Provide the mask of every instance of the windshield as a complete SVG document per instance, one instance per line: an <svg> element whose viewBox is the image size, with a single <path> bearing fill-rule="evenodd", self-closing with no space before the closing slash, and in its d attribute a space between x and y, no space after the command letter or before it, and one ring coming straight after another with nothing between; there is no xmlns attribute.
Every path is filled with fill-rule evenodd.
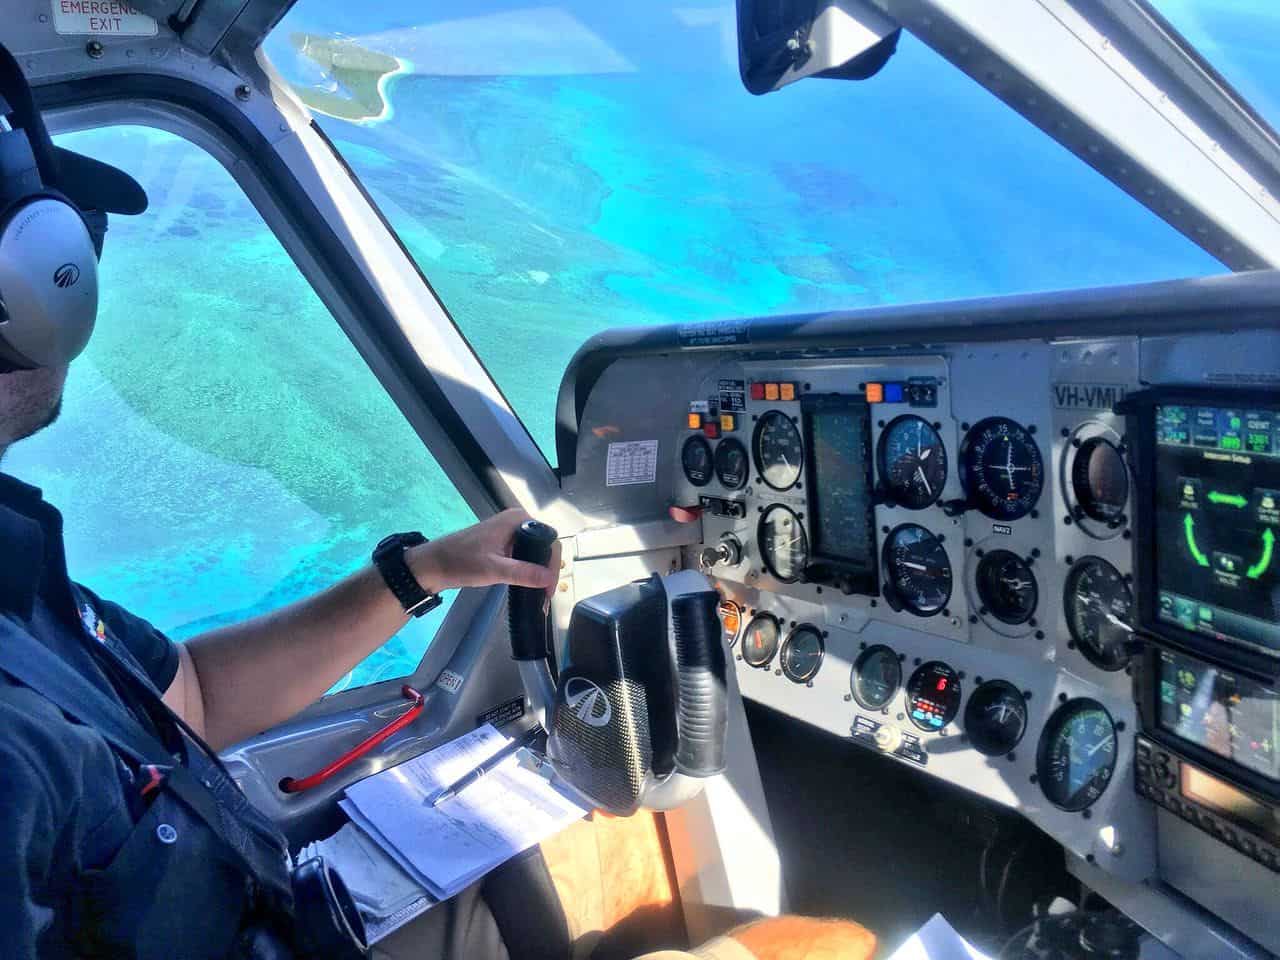
<svg viewBox="0 0 1280 960"><path fill-rule="evenodd" d="M864 83L808 80L763 98L747 94L738 76L734 4L622 0L530 7L506 2L350 4L332 0L300 0L269 38L265 48L375 199L544 452L553 457L553 411L560 377L572 353L593 333L614 326L784 313L1205 275L1223 266L906 33L884 72Z"/></svg>
<svg viewBox="0 0 1280 960"><path fill-rule="evenodd" d="M1273 127L1280 126L1280 51L1276 48L1280 35L1280 5L1273 0L1155 0L1154 6L1183 36L1255 109Z"/></svg>

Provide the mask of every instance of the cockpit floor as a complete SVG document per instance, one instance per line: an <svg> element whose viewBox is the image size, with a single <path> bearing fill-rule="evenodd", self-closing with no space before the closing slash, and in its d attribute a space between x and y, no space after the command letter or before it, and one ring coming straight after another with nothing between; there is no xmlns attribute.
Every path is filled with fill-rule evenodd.
<svg viewBox="0 0 1280 960"><path fill-rule="evenodd" d="M748 704L748 718L782 863L790 913L853 919L876 933L885 957L937 912L978 947L996 953L1010 935L1031 920L1031 903L1076 890L1065 871L1061 849L1016 815L905 766L755 704Z"/></svg>

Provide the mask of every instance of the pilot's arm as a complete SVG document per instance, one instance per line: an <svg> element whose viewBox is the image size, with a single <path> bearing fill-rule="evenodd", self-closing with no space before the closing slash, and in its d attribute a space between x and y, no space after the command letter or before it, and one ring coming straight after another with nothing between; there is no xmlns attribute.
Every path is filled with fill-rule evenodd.
<svg viewBox="0 0 1280 960"><path fill-rule="evenodd" d="M178 647L178 669L163 695L167 704L218 750L286 720L322 696L338 680L397 632L406 623L406 613L372 565L315 595L249 621L203 634ZM511 559L511 547L518 525L529 517L523 511L509 510L455 533L405 551L405 560L423 588L435 594L451 588L505 584L553 589L559 564L558 548L548 568Z"/></svg>

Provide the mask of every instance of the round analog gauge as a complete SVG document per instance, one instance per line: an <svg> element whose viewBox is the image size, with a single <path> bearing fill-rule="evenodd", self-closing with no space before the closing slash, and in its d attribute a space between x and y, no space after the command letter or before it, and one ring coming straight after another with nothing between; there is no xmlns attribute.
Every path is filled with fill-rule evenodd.
<svg viewBox="0 0 1280 960"><path fill-rule="evenodd" d="M738 638L742 621L742 607L733 600L723 599L718 605L717 611L722 624L723 638L729 647L734 647Z"/></svg>
<svg viewBox="0 0 1280 960"><path fill-rule="evenodd" d="M780 637L780 627L777 619L769 614L760 612L748 624L743 636L742 657L748 665L759 668L766 667L772 660L777 651Z"/></svg>
<svg viewBox="0 0 1280 960"><path fill-rule="evenodd" d="M1083 442L1076 451L1072 462L1070 479L1072 492L1081 512L1089 518L1111 525L1118 525L1128 500L1129 488L1128 470L1122 454L1115 444L1104 437L1094 437Z"/></svg>
<svg viewBox="0 0 1280 960"><path fill-rule="evenodd" d="M803 458L803 447L800 432L790 417L776 409L761 416L754 432L753 443L756 465L762 479L769 487L780 491L790 489L799 479Z"/></svg>
<svg viewBox="0 0 1280 960"><path fill-rule="evenodd" d="M1080 811L1090 806L1101 796L1111 779L1116 762L1117 736L1111 716L1101 704L1091 699L1073 699L1060 706L1051 716L1042 733L1037 754L1037 777L1045 796L1054 806L1067 811Z"/></svg>
<svg viewBox="0 0 1280 960"><path fill-rule="evenodd" d="M729 438L721 441L715 450L714 461L715 475L724 487L735 490L745 486L748 479L749 465L748 455L743 445L735 439Z"/></svg>
<svg viewBox="0 0 1280 960"><path fill-rule="evenodd" d="M948 557L940 539L920 525L909 523L898 526L888 535L883 550L883 563L886 573L886 598L896 609L901 607L918 616L932 616L942 611L949 601L952 588L952 571Z"/></svg>
<svg viewBox="0 0 1280 960"><path fill-rule="evenodd" d="M763 561L769 573L782 582L793 582L800 578L808 562L808 540L801 522L794 512L784 506L775 505L768 508L761 517L757 537Z"/></svg>
<svg viewBox="0 0 1280 960"><path fill-rule="evenodd" d="M962 483L971 501L983 514L996 520L1014 520L1023 517L1033 509L1042 491L1044 471L1040 452L1029 430L1007 418L993 417L981 421L972 427L964 438L960 455Z"/></svg>
<svg viewBox="0 0 1280 960"><path fill-rule="evenodd" d="M692 485L700 487L709 483L713 475L713 459L710 444L703 436L689 436L683 445L681 459L685 477Z"/></svg>
<svg viewBox="0 0 1280 960"><path fill-rule="evenodd" d="M964 724L971 745L982 754L990 756L1010 753L1022 738L1027 728L1027 707L1021 692L1011 684L1002 680L991 680L978 687L971 695L965 709Z"/></svg>
<svg viewBox="0 0 1280 960"><path fill-rule="evenodd" d="M1126 666L1130 658L1127 648L1132 632L1131 624L1132 594L1128 585L1115 567L1099 557L1084 557L1077 561L1068 572L1064 589L1064 608L1069 632L1078 649L1093 664L1105 670L1116 671Z"/></svg>
<svg viewBox="0 0 1280 960"><path fill-rule="evenodd" d="M1015 625L1026 623L1034 614L1038 600L1038 585L1030 565L1021 557L1009 550L999 549L987 552L979 562L976 571L976 585L983 612L1006 624Z"/></svg>
<svg viewBox="0 0 1280 960"><path fill-rule="evenodd" d="M781 646L780 665L785 677L796 683L807 683L816 676L822 663L824 655L824 644L821 634L814 626L802 625L793 630Z"/></svg>
<svg viewBox="0 0 1280 960"><path fill-rule="evenodd" d="M947 455L942 439L930 424L918 416L904 415L893 420L881 434L878 447L878 456L880 475L888 495L894 503L910 509L922 509L936 502L941 494L947 478Z"/></svg>
<svg viewBox="0 0 1280 960"><path fill-rule="evenodd" d="M883 709L892 699L901 684L902 676L900 660L895 652L885 645L875 645L864 650L855 661L851 677L851 691L858 704L867 709L876 710Z"/></svg>
<svg viewBox="0 0 1280 960"><path fill-rule="evenodd" d="M928 731L938 731L954 719L958 712L962 696L960 680L955 670L943 661L930 661L917 668L910 677L906 689L908 701L908 715L912 723L919 728Z"/></svg>

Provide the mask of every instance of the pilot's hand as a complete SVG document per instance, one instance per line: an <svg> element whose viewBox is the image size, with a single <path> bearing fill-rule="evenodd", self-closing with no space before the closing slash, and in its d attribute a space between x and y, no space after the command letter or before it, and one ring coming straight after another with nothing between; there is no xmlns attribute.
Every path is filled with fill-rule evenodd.
<svg viewBox="0 0 1280 960"><path fill-rule="evenodd" d="M406 559L422 587L436 593L450 588L484 586L501 583L519 586L544 588L550 598L557 584L561 552L559 541L554 544L550 563L547 567L511 558L514 536L521 523L531 518L523 510L509 509L481 522L407 551Z"/></svg>

